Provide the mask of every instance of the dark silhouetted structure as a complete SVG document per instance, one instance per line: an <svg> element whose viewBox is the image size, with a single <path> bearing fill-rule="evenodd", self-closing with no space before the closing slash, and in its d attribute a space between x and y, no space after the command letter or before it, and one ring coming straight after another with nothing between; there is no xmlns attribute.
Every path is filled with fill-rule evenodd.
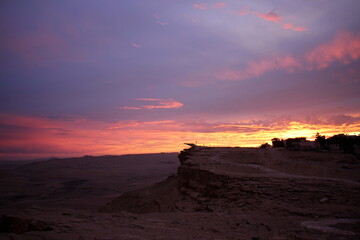
<svg viewBox="0 0 360 240"><path fill-rule="evenodd" d="M310 141L303 137L293 138L289 138L284 140L277 138L272 138L272 146L275 148L284 147L291 150L312 150L335 151L341 151L345 153L351 153L360 154L360 135L350 135L340 134L332 136L328 138L317 133L315 141Z"/></svg>
<svg viewBox="0 0 360 240"><path fill-rule="evenodd" d="M274 148L285 147L284 140L277 138L273 138L272 141L272 145Z"/></svg>
<svg viewBox="0 0 360 240"><path fill-rule="evenodd" d="M360 136L352 135L339 134L328 138L329 139L325 139L325 145L324 143L325 148L330 150L333 148L337 148L341 150L346 153L354 153L354 150L360 147Z"/></svg>

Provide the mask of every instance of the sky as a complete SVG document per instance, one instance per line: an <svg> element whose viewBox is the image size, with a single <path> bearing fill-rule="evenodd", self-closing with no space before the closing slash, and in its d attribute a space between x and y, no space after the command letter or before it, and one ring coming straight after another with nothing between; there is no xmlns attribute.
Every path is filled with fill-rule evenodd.
<svg viewBox="0 0 360 240"><path fill-rule="evenodd" d="M234 0L212 1L186 0L154 0L108 1L75 0L49 1L1 0L0 8L0 159L23 159L90 155L127 154L180 151L186 142L210 146L258 146L274 138L301 137L313 139L316 133L328 136L336 134L360 134L360 0Z"/></svg>

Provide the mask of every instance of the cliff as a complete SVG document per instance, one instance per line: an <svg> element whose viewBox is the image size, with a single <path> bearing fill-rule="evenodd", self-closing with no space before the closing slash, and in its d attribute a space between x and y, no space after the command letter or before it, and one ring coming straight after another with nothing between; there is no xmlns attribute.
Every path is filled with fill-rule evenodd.
<svg viewBox="0 0 360 240"><path fill-rule="evenodd" d="M146 213L156 211L183 211L187 212L196 211L262 211L268 214L283 215L291 214L302 216L317 217L360 218L360 206L356 203L360 202L358 160L353 155L319 153L282 151L271 149L241 148L211 148L194 146L179 153L180 164L176 175L170 177L162 182L147 188L127 193L115 199L104 208L105 211L127 211L139 213Z"/></svg>
<svg viewBox="0 0 360 240"><path fill-rule="evenodd" d="M283 149L232 148L202 147L193 146L181 151L178 157L180 162L176 175L170 177L164 181L147 188L123 194L108 204L103 210L109 212L158 213L161 219L170 219L170 229L174 228L173 222L183 222L184 226L178 228L200 229L204 236L216 236L220 239L354 239L360 238L360 167L359 160L355 155L338 153L290 151ZM193 237L194 232L188 232Z"/></svg>

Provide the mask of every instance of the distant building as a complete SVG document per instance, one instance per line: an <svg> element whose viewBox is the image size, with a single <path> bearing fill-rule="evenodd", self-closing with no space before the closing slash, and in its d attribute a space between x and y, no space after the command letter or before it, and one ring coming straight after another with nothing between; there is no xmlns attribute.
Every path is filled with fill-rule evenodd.
<svg viewBox="0 0 360 240"><path fill-rule="evenodd" d="M296 138L289 138L285 140L280 140L276 138L273 139L273 146L278 147L285 147L286 149L295 150L300 150L304 151L309 150L316 150L317 146L317 143L314 141L305 140L307 139L304 137L300 137Z"/></svg>
<svg viewBox="0 0 360 240"><path fill-rule="evenodd" d="M285 147L285 145L284 140L278 138L274 138L270 141L272 141L272 145L274 148Z"/></svg>
<svg viewBox="0 0 360 240"><path fill-rule="evenodd" d="M284 140L277 138L272 138L272 145L274 148L285 147L285 149L306 151L315 150L332 151L336 152L341 151L345 153L352 153L360 155L360 135L349 135L341 134L335 135L326 139L325 136L322 136L318 133L315 141L310 141L303 137L293 138L289 138Z"/></svg>
<svg viewBox="0 0 360 240"><path fill-rule="evenodd" d="M331 137L325 140L324 150L325 149L332 151L330 150L341 150L346 153L357 153L360 145L360 136L352 135L339 134Z"/></svg>
<svg viewBox="0 0 360 240"><path fill-rule="evenodd" d="M297 138L289 138L285 140L284 139L284 144L286 148L287 149L300 150L300 143L304 143L306 142L306 138L304 137L299 137Z"/></svg>
<svg viewBox="0 0 360 240"><path fill-rule="evenodd" d="M315 150L317 149L317 145L315 141L312 141L306 140L298 143L299 150Z"/></svg>

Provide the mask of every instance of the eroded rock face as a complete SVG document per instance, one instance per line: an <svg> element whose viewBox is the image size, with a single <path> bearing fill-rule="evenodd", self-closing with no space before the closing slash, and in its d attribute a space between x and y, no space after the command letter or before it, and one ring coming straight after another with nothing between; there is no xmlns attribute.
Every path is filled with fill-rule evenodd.
<svg viewBox="0 0 360 240"><path fill-rule="evenodd" d="M2 215L0 218L0 232L9 233L15 233L19 234L31 231L50 231L54 229L47 223L43 221L39 220L29 219L25 219L17 217L12 216Z"/></svg>
<svg viewBox="0 0 360 240"><path fill-rule="evenodd" d="M125 193L123 194L106 205L104 208L100 209L101 211L110 212L118 212L125 211L135 213L165 212L174 211L174 202L179 199L179 194L176 187L177 185L177 175L172 175L163 181L146 188L130 192Z"/></svg>
<svg viewBox="0 0 360 240"><path fill-rule="evenodd" d="M360 217L360 208L357 204L360 200L359 183L350 179L323 177L318 177L316 167L310 166L318 161L318 157L314 158L314 162L307 162L303 170L305 172L307 168L312 168L313 176L303 175L300 170L292 170L292 167L301 167L298 162L288 162L288 156L279 155L280 153L270 149L240 148L213 148L191 147L180 152L179 159L181 163L176 175L162 182L148 188L124 194L107 205L104 211L127 211L137 213L172 211L225 211L235 209L245 212L254 211L260 211L276 215L286 215L290 213L294 215L305 216L326 216L351 217L356 218ZM319 174L323 174L324 169L320 168Z"/></svg>

